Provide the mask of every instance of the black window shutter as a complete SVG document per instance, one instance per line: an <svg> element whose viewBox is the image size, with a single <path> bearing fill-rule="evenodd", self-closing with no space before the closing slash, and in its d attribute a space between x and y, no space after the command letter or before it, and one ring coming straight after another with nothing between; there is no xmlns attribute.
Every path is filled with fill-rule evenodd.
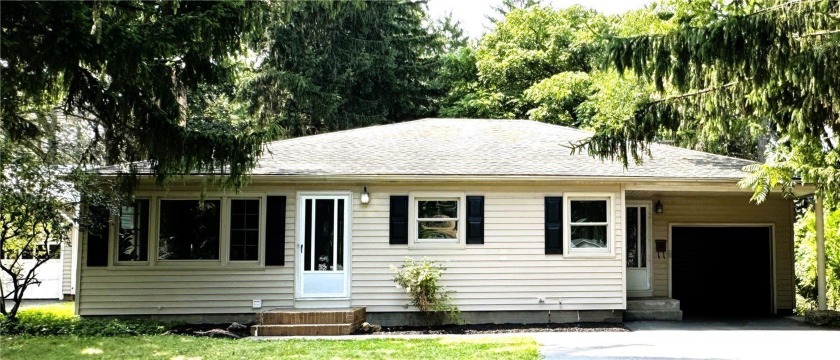
<svg viewBox="0 0 840 360"><path fill-rule="evenodd" d="M390 196L390 215L389 238L389 244L408 244L408 196Z"/></svg>
<svg viewBox="0 0 840 360"><path fill-rule="evenodd" d="M87 230L87 266L92 267L102 267L108 265L108 248L110 228L110 212L106 206L88 206L89 215L89 222Z"/></svg>
<svg viewBox="0 0 840 360"><path fill-rule="evenodd" d="M563 197L545 197L545 254L563 254Z"/></svg>
<svg viewBox="0 0 840 360"><path fill-rule="evenodd" d="M484 244L484 196L466 196L467 208L467 213L466 244Z"/></svg>
<svg viewBox="0 0 840 360"><path fill-rule="evenodd" d="M266 217L265 263L268 266L284 266L285 262L285 232L286 210L286 196L267 196Z"/></svg>

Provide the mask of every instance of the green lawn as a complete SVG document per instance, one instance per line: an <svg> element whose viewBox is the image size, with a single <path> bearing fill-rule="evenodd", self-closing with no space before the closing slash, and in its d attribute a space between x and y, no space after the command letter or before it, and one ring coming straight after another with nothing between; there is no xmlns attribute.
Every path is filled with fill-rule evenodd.
<svg viewBox="0 0 840 360"><path fill-rule="evenodd" d="M399 339L329 340L307 340L261 341L216 339L174 335L160 336L106 337L48 336L43 337L23 336L4 336L0 345L0 359L6 360L23 359L173 359L181 360L242 359L265 359L278 358L301 359L462 359L538 359L538 345L533 339L509 337L499 338L473 338L467 339L445 338L403 340Z"/></svg>

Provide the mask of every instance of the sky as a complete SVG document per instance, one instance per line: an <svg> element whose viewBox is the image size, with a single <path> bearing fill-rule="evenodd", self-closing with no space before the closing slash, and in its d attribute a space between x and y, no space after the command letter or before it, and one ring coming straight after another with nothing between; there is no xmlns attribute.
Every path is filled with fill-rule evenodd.
<svg viewBox="0 0 840 360"><path fill-rule="evenodd" d="M499 4L502 0L429 0L428 4L430 13L432 19L441 18L451 11L454 19L459 20L466 34L472 38L477 39L484 33L489 24L486 19L486 15L493 15L492 7ZM653 0L592 0L588 1L582 0L546 0L545 2L556 8L562 8L577 4L592 8L604 14L616 14L630 10L642 8Z"/></svg>

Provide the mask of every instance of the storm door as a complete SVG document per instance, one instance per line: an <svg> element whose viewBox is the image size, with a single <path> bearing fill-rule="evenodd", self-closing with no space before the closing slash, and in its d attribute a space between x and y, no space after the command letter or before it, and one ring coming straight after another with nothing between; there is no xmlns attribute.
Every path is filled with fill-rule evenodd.
<svg viewBox="0 0 840 360"><path fill-rule="evenodd" d="M651 296L650 251L650 207L648 204L642 205L630 204L626 209L626 238L627 242L626 263L627 286L628 296Z"/></svg>
<svg viewBox="0 0 840 360"><path fill-rule="evenodd" d="M348 294L348 270L349 266L347 253L348 233L348 216L349 196L319 195L301 196L299 223L298 264L298 298L346 298Z"/></svg>

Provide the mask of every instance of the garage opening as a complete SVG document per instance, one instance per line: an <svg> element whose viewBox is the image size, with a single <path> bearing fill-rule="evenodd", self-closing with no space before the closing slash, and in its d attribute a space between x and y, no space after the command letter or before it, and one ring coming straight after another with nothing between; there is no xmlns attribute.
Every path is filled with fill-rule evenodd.
<svg viewBox="0 0 840 360"><path fill-rule="evenodd" d="M770 226L673 226L671 246L672 254L672 297L680 301L681 309L685 316L763 316L772 314L772 232Z"/></svg>

